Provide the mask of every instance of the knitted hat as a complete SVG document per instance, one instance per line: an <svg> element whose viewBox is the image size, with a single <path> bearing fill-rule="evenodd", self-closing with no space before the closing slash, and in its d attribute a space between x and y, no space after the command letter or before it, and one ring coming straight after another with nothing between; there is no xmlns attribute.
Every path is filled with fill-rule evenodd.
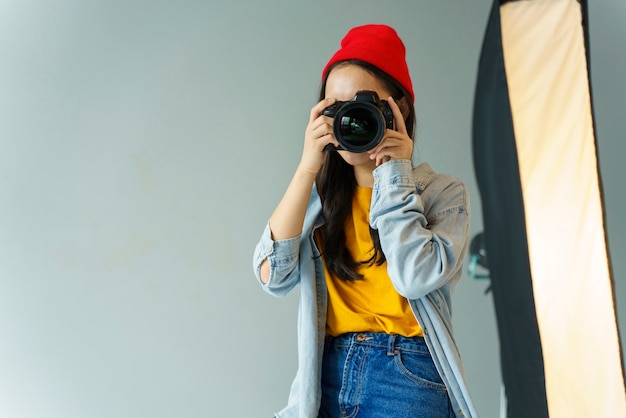
<svg viewBox="0 0 626 418"><path fill-rule="evenodd" d="M322 78L324 78L332 65L338 62L353 59L363 61L373 65L392 77L409 92L412 101L414 102L414 94L411 79L405 57L405 46L395 30L389 26L378 24L370 24L351 28L341 42L341 48L334 54L326 65L322 73Z"/></svg>

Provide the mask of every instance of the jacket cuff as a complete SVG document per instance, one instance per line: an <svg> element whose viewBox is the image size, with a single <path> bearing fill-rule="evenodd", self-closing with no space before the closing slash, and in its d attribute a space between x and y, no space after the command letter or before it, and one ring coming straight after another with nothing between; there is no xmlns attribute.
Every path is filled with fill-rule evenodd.
<svg viewBox="0 0 626 418"><path fill-rule="evenodd" d="M256 247L254 255L254 271L260 282L260 267L263 261L267 258L270 268L270 276L268 281L265 285L269 286L272 282L277 268L288 266L295 261L297 261L298 253L301 237L299 236L287 239L275 241L272 238L269 223L267 223L261 238Z"/></svg>
<svg viewBox="0 0 626 418"><path fill-rule="evenodd" d="M415 182L413 174L412 160L399 159L389 161L379 166L373 171L374 181L373 191L378 191L393 187L415 187Z"/></svg>

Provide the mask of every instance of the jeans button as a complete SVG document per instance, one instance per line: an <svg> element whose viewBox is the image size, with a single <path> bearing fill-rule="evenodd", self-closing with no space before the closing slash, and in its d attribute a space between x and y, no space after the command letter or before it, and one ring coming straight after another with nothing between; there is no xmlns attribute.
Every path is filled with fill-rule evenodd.
<svg viewBox="0 0 626 418"><path fill-rule="evenodd" d="M357 340L360 341L364 341L366 340L366 336L363 334L358 334L357 336Z"/></svg>

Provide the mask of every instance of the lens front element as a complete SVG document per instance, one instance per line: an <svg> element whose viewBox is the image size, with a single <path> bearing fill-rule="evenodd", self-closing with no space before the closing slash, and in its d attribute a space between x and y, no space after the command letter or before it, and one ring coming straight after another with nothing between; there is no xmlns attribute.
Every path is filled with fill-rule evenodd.
<svg viewBox="0 0 626 418"><path fill-rule="evenodd" d="M377 127L376 121L371 113L360 109L356 109L349 112L341 118L340 122L341 130L341 135L344 140L354 145L358 146L368 142L376 135Z"/></svg>

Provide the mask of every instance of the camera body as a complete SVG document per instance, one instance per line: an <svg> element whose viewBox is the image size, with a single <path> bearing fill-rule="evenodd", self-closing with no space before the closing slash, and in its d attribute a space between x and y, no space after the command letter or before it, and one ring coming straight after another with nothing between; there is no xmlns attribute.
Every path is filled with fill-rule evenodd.
<svg viewBox="0 0 626 418"><path fill-rule="evenodd" d="M394 123L393 113L386 100L380 100L376 92L367 90L356 92L354 99L350 101L338 101L323 110L320 114L334 118L333 125L333 132L340 146L336 147L331 144L326 146L324 150L344 150L357 153L370 151L381 142L386 129L393 129Z"/></svg>

